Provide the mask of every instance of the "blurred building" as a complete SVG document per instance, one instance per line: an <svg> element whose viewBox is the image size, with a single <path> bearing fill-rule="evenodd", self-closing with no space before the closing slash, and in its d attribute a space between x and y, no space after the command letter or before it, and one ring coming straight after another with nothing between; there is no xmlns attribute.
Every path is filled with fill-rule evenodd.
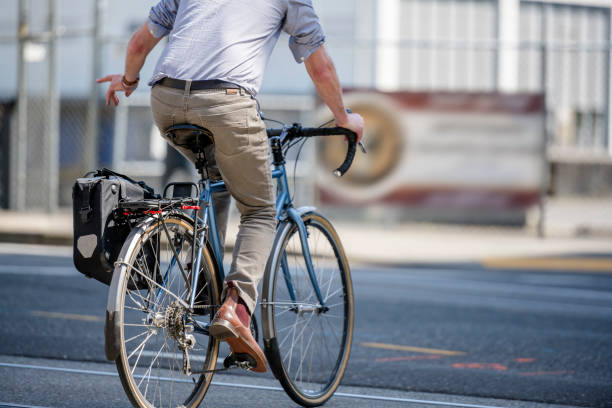
<svg viewBox="0 0 612 408"><path fill-rule="evenodd" d="M612 189L611 72L611 0L538 1L534 0L315 0L327 37L327 44L345 87L373 92L452 93L472 94L495 93L544 93L546 124L541 133L546 139L553 193L609 194ZM0 23L0 132L0 207L19 209L50 209L70 205L70 190L73 179L90 169L104 165L161 183L166 172L166 148L152 127L146 85L131 98L122 100L119 109L102 107L103 87L92 85L95 76L122 71L126 46L130 33L143 23L154 1L82 0L4 0ZM259 99L266 116L285 121L300 120L310 124L322 116L311 84L302 65L294 64L283 34L271 58ZM317 180L307 180L313 173L306 163L297 170L307 191ZM159 49L152 53L140 76L144 79L150 77ZM315 154L314 147L304 154Z"/></svg>

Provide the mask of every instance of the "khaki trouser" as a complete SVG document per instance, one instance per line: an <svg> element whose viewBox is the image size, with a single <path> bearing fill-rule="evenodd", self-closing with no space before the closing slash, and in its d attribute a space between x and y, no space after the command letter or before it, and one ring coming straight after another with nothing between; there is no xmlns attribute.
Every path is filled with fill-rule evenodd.
<svg viewBox="0 0 612 408"><path fill-rule="evenodd" d="M228 283L238 289L239 295L253 313L257 300L257 286L263 275L265 266L272 244L276 224L275 215L275 189L272 181L269 157L269 146L265 126L258 114L255 100L243 91L210 90L188 91L156 85L151 90L151 104L155 123L163 134L165 129L175 124L189 123L205 127L214 134L214 160L209 161L211 178L221 176L235 201L241 216L239 230L234 249L230 271L227 275L222 296L224 299ZM213 197L222 245L224 241L230 195L222 193ZM191 152L174 146L185 156L193 162L196 156Z"/></svg>

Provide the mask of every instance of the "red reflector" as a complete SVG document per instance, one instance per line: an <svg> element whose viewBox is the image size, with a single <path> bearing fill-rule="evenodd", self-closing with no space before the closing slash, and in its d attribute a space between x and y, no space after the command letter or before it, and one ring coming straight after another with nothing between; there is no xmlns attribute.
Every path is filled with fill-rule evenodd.
<svg viewBox="0 0 612 408"><path fill-rule="evenodd" d="M183 205L181 206L182 210L199 210L200 208L200 206L196 205Z"/></svg>
<svg viewBox="0 0 612 408"><path fill-rule="evenodd" d="M124 211L123 214L123 215L127 215L126 216L133 214L132 213L128 211Z"/></svg>
<svg viewBox="0 0 612 408"><path fill-rule="evenodd" d="M158 214L162 213L162 210L148 210L143 212L145 213L143 214Z"/></svg>

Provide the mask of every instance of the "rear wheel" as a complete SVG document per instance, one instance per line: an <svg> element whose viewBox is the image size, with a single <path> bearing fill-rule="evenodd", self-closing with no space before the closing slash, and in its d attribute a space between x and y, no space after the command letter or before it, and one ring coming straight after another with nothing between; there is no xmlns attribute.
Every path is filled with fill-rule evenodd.
<svg viewBox="0 0 612 408"><path fill-rule="evenodd" d="M262 297L262 324L267 357L272 370L289 396L296 402L305 406L315 406L323 404L333 395L343 376L348 362L353 332L353 293L349 266L337 234L328 220L316 213L308 213L302 216L307 231L309 248L311 253L314 270L324 305L319 302L308 273L296 224L287 223L279 228L266 272Z"/></svg>
<svg viewBox="0 0 612 408"><path fill-rule="evenodd" d="M197 407L203 399L212 379L212 373L201 373L215 368L219 342L197 330L196 326L204 327L211 321L218 303L219 292L212 259L206 248L202 248L202 257L197 295L194 310L189 310L190 282L193 262L192 257L193 241L191 219L177 215L165 218L165 228L160 220L153 221L140 236L134 238L137 242L125 242L132 247L123 258L125 262L117 266L115 273L122 273L117 295L120 302L118 340L119 352L116 363L123 386L132 404L137 407Z"/></svg>

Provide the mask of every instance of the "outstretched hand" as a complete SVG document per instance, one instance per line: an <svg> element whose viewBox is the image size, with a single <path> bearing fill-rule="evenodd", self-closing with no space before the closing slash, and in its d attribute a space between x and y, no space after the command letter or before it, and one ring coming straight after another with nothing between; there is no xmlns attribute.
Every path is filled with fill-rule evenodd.
<svg viewBox="0 0 612 408"><path fill-rule="evenodd" d="M110 105L111 98L116 107L119 103L119 99L115 92L125 92L126 97L131 95L137 87L137 84L132 86L128 86L124 84L122 78L124 77L120 74L113 74L100 78L96 80L97 83L110 82L106 95L106 105Z"/></svg>

